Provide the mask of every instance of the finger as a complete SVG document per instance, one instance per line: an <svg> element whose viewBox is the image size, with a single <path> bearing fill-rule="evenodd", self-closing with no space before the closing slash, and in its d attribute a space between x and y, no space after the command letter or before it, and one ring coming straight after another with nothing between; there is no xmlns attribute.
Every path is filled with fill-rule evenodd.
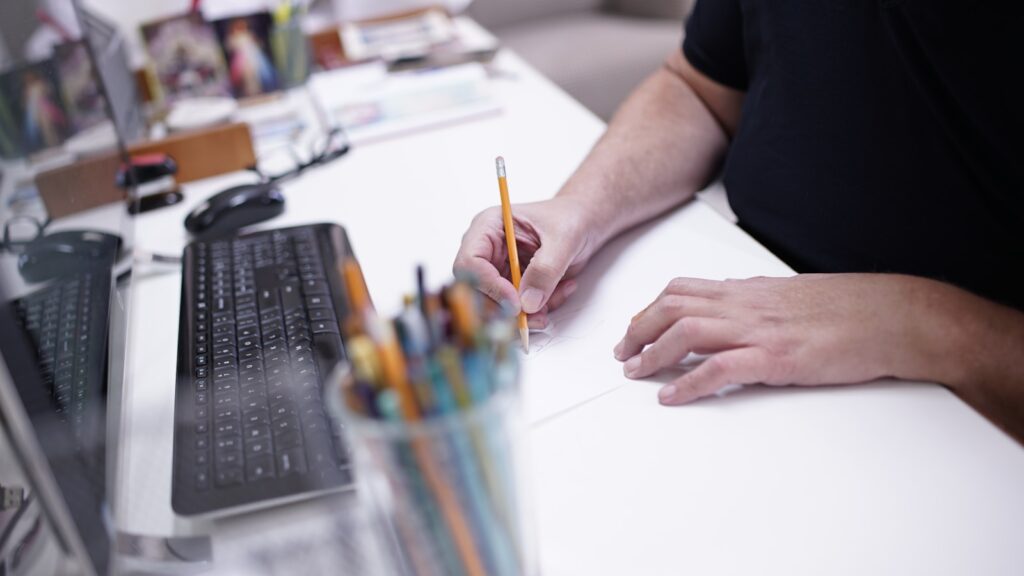
<svg viewBox="0 0 1024 576"><path fill-rule="evenodd" d="M713 315L715 303L707 298L669 294L658 298L649 306L633 317L624 337L615 348L614 353L616 359L623 361L640 353L646 345L654 341L674 323L684 317Z"/></svg>
<svg viewBox="0 0 1024 576"><path fill-rule="evenodd" d="M476 217L465 234L453 266L453 272L456 276L469 275L477 280L479 290L496 302L509 301L516 311L520 308L518 294L511 282L502 275L497 265L507 262L503 248L504 244L504 237L495 237L497 231L486 221L487 211Z"/></svg>
<svg viewBox="0 0 1024 576"><path fill-rule="evenodd" d="M624 375L633 379L646 377L664 368L677 364L691 352L698 350L721 350L742 345L743 331L739 325L731 321L719 319L691 317L685 317L678 320L641 353L630 358L624 365Z"/></svg>
<svg viewBox="0 0 1024 576"><path fill-rule="evenodd" d="M659 402L666 405L684 404L715 393L727 386L756 383L765 379L771 368L771 356L762 348L746 347L721 352L713 355L691 371L678 378L658 391Z"/></svg>
<svg viewBox="0 0 1024 576"><path fill-rule="evenodd" d="M681 277L671 280L665 289L661 294L687 295L713 299L721 297L724 293L725 289L724 283L720 281L692 278Z"/></svg>
<svg viewBox="0 0 1024 576"><path fill-rule="evenodd" d="M574 256L572 249L567 243L548 243L540 246L533 255L523 275L520 287L520 296L523 309L530 313L540 310L547 302L558 284L563 278Z"/></svg>
<svg viewBox="0 0 1024 576"><path fill-rule="evenodd" d="M476 280L478 290L496 302L507 302L513 306L516 312L519 308L519 302L518 293L512 283L504 277L500 273L489 260L480 257L458 258L453 266L453 272L455 276L470 275Z"/></svg>
<svg viewBox="0 0 1024 576"><path fill-rule="evenodd" d="M553 311L562 305L578 288L578 283L574 280L563 280L557 286L548 300L546 305L547 311Z"/></svg>

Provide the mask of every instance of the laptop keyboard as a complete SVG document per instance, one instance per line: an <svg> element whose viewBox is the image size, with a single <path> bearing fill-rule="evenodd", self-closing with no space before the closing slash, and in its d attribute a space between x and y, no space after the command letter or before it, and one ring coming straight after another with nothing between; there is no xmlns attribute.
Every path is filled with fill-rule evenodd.
<svg viewBox="0 0 1024 576"><path fill-rule="evenodd" d="M174 507L180 514L194 514L350 484L347 454L338 430L332 426L323 408L321 383L344 356L339 320L346 313L343 285L337 271L338 258L352 257L342 228L331 225L313 225L251 234L230 239L195 242L186 249L176 412Z"/></svg>

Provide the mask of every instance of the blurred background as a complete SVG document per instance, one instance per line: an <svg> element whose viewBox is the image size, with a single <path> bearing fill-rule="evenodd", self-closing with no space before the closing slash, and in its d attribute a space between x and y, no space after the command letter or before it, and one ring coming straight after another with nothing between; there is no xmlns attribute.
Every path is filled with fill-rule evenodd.
<svg viewBox="0 0 1024 576"><path fill-rule="evenodd" d="M600 117L607 121L625 95L662 62L665 56L682 41L682 23L695 0L314 0L308 7L308 15L303 25L307 33L316 33L343 19L362 19L440 4L453 13L464 12L497 36L502 43L512 49ZM126 34L131 65L136 69L145 65L145 52L140 31L140 24L183 13L191 7L189 0L158 2L140 2L129 0L84 0L83 6L115 24ZM5 16L0 23L0 33L16 54L22 46L44 52L46 41L59 34L52 30L38 32L31 26L18 25L34 19L36 10L32 3L6 2ZM202 4L203 15L212 20L224 15L274 7L277 2L257 0L210 0ZM40 2L58 21L73 22L67 0L45 0ZM5 58L0 45L0 63Z"/></svg>

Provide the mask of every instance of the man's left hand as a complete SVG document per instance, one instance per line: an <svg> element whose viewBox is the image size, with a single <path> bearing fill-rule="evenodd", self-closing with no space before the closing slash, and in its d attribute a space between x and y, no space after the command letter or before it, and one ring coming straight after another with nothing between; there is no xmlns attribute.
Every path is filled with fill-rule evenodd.
<svg viewBox="0 0 1024 576"><path fill-rule="evenodd" d="M634 317L624 338L615 349L616 358L625 362L624 371L628 378L643 378L680 363L690 352L711 356L658 391L663 404L681 404L712 394L731 384L807 385L855 383L891 376L924 373L922 367L937 361L924 336L938 327L928 319L929 310L941 305L943 294L953 288L937 282L911 276L880 274L831 274L719 281L675 278L653 303Z"/></svg>

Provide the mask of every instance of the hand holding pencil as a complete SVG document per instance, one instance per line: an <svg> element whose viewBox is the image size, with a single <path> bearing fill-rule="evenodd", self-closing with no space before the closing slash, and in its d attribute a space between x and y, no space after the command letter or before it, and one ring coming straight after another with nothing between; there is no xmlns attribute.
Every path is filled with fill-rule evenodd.
<svg viewBox="0 0 1024 576"><path fill-rule="evenodd" d="M476 279L479 290L492 299L511 303L517 311L528 313L528 327L534 329L544 328L548 322L548 312L555 310L576 290L576 276L597 247L586 240L593 235L590 224L586 219L587 212L575 198L558 196L547 201L510 205L514 242L522 274L518 289L513 282L510 260L510 245L505 232L505 219L500 205L486 209L475 217L464 237L453 267L456 274L470 274Z"/></svg>

